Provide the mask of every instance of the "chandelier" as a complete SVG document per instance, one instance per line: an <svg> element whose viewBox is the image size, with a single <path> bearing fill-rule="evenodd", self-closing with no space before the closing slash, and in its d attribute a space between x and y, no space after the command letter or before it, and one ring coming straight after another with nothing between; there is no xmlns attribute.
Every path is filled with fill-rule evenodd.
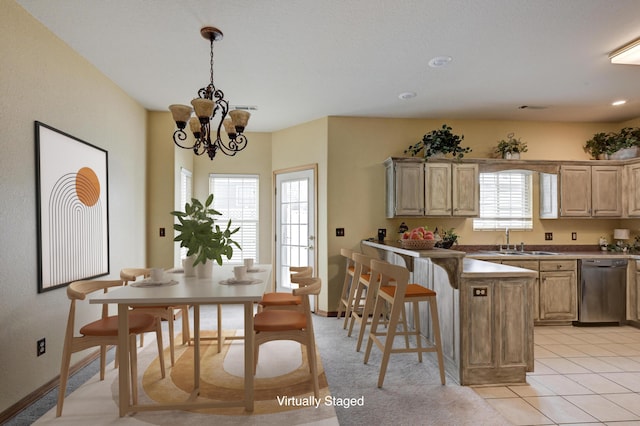
<svg viewBox="0 0 640 426"><path fill-rule="evenodd" d="M212 161L219 150L226 155L233 156L247 146L248 140L243 134L250 115L246 110L236 110L229 111L228 101L224 99L224 93L214 85L213 66L214 61L213 50L213 42L223 39L223 33L215 27L203 27L200 32L203 37L210 41L210 83L205 87L198 90L198 97L191 101L192 108L188 106L175 104L168 107L178 128L173 135L173 142L181 148L193 150L197 156L206 153ZM181 144L188 138L185 129L187 121L195 139L195 143L190 146ZM225 144L221 137L221 130L223 126L230 140ZM211 133L212 127L216 128L214 141ZM195 117L190 116L195 110Z"/></svg>

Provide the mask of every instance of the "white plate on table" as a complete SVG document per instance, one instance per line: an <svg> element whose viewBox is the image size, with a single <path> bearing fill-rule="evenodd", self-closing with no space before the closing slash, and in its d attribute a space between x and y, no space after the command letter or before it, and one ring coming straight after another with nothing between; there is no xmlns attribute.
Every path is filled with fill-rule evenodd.
<svg viewBox="0 0 640 426"><path fill-rule="evenodd" d="M141 281L131 283L130 286L135 287L154 287L169 286L176 285L178 282L174 280L170 280L154 281L150 279L146 279Z"/></svg>
<svg viewBox="0 0 640 426"><path fill-rule="evenodd" d="M258 279L253 279L237 280L234 278L224 280L220 281L220 284L227 285L244 285L257 284L262 282L262 280Z"/></svg>

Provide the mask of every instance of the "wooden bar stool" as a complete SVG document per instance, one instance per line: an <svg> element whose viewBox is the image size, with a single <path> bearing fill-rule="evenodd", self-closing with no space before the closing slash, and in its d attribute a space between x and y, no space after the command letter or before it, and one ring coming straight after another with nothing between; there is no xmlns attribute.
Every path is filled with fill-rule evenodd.
<svg viewBox="0 0 640 426"><path fill-rule="evenodd" d="M368 341L365 353L364 364L368 362L369 356L374 342L383 353L378 382L378 387L382 387L390 355L394 353L401 353L414 352L418 353L419 362L422 362L422 352L437 352L441 383L445 384L444 366L436 298L435 292L417 284L408 284L409 272L406 268L372 259L370 266L370 271L373 276L371 286L378 286L379 290L377 294ZM420 334L419 302L428 301L431 316L434 340L433 345L425 347L421 344L424 337ZM413 313L414 331L405 330L404 332L396 330L401 316L405 316L404 304L409 302L413 303ZM392 348L396 335L414 335L416 340L416 347ZM385 308L385 304L390 306L390 316L386 331L378 331L379 320ZM379 338L384 337L384 342Z"/></svg>
<svg viewBox="0 0 640 426"><path fill-rule="evenodd" d="M348 335L350 337L352 333L354 324L357 322L360 326L356 350L360 350L365 331L366 325L370 324L370 316L373 311L376 290L370 287L371 274L369 268L370 262L374 259L366 255L359 253L353 253L352 257L354 262L354 282L351 287L355 287L355 293L353 299Z"/></svg>
<svg viewBox="0 0 640 426"><path fill-rule="evenodd" d="M342 248L340 252L342 256L346 259L345 275L342 289L338 304L337 318L339 319L344 311L344 321L343 328L346 329L353 307L353 303L356 287L353 283L353 279L355 268L352 256L354 252L353 250Z"/></svg>

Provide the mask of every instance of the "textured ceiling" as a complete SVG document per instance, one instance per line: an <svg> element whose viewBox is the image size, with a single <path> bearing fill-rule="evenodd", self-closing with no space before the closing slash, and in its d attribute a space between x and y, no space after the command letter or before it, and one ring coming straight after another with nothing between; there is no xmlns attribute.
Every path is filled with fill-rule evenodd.
<svg viewBox="0 0 640 426"><path fill-rule="evenodd" d="M149 110L165 110L170 103L188 103L209 80L209 44L198 34L201 27L209 25L222 29L225 38L215 44L215 83L232 105L255 105L248 131L273 131L325 116L347 116L575 121L620 121L640 117L640 66L609 64L608 53L640 36L640 1L636 0L244 0L229 1L217 0L17 0L25 9ZM430 68L427 62L438 55L452 56L453 61L443 68ZM400 100L398 94L409 91L418 94L414 99ZM629 100L625 106L611 107L611 102L620 98Z"/></svg>

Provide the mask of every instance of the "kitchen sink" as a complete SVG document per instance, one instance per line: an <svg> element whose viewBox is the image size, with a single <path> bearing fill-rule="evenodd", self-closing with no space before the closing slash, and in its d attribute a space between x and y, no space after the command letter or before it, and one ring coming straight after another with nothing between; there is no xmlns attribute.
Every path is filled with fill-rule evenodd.
<svg viewBox="0 0 640 426"><path fill-rule="evenodd" d="M489 254L494 255L534 255L538 256L555 255L559 254L555 252L543 251L527 251L505 250L496 250L494 251L482 251L481 253Z"/></svg>
<svg viewBox="0 0 640 426"><path fill-rule="evenodd" d="M524 255L557 255L560 253L545 251L524 251L522 252L517 252Z"/></svg>

